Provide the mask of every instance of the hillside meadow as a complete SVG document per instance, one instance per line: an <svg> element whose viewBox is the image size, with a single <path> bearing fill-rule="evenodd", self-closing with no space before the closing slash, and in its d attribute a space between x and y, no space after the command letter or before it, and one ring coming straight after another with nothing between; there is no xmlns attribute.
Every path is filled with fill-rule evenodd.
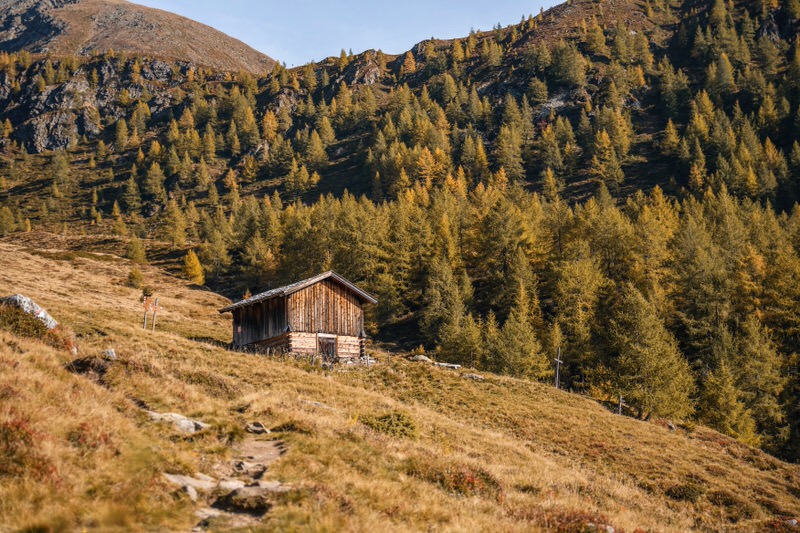
<svg viewBox="0 0 800 533"><path fill-rule="evenodd" d="M379 363L369 368L323 370L303 363L228 352L229 320L216 312L228 300L169 275L154 266L143 271L163 306L155 333L141 329L140 291L124 286L130 264L112 253L67 251L76 244L63 237L34 234L0 243L0 294L22 293L33 298L62 323L61 336L77 346L77 356L52 339L39 340L0 330L0 522L2 531L143 530L189 530L201 520L194 513L214 501L218 494L203 494L195 504L161 474L214 474L239 442L254 438L243 431L246 422L259 421L274 431L258 439L278 440L286 451L263 476L289 487L247 530L316 531L583 531L610 524L617 531L791 530L785 522L800 510L800 469L701 426L645 422L618 416L594 401L538 383L463 370L453 371L411 362L372 346ZM190 436L150 420L141 407L156 411L181 413L211 425ZM73 374L66 369L71 361L99 355L112 347L118 356L95 374ZM208 530L231 530L232 524L222 519L203 523Z"/></svg>

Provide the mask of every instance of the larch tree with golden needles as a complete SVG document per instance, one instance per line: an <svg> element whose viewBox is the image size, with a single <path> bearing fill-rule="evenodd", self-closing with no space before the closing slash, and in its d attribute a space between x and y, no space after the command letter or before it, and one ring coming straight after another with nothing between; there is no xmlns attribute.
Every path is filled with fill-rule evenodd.
<svg viewBox="0 0 800 533"><path fill-rule="evenodd" d="M184 259L182 270L185 277L193 283L197 285L203 285L205 282L205 277L203 269L199 259L193 250L189 250Z"/></svg>

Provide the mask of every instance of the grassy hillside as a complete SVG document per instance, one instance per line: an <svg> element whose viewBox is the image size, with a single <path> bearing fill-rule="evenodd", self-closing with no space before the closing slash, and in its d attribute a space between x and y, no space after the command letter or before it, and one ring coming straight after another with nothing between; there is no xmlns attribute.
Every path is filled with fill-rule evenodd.
<svg viewBox="0 0 800 533"><path fill-rule="evenodd" d="M708 531L786 528L785 520L800 513L800 469L699 426L669 428L617 416L593 401L539 384L489 375L470 380L468 370L455 372L409 362L376 350L381 363L371 368L327 372L301 364L227 352L219 345L229 339L229 321L215 312L227 300L189 285L153 267L145 268L146 281L155 289L163 307L156 333L141 330L139 292L123 285L131 265L113 254L64 252L69 243L45 234L29 234L29 240L0 241L0 294L23 293L35 299L74 334L78 356L59 346L0 332L0 478L0 530L187 530L200 521L194 513L222 494L208 494L195 504L163 479L162 473L219 475L220 465L233 458L235 446L256 439L242 430L247 421L260 421L275 431L265 438L282 441L287 452L267 470L264 479L282 482L290 489L274 499L272 509L257 521L264 530L377 531L440 530L577 531L608 524L619 530ZM190 437L150 420L140 406L161 412L178 412L212 425ZM118 355L91 378L69 373L64 366L74 359L95 356L112 347ZM228 516L209 522L210 529L229 529Z"/></svg>

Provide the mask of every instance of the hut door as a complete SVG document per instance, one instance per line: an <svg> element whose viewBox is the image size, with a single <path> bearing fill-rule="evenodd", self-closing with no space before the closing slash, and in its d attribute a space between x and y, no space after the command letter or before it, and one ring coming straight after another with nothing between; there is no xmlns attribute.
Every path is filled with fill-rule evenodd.
<svg viewBox="0 0 800 533"><path fill-rule="evenodd" d="M319 336L318 339L319 347L319 351L323 358L323 359L332 361L337 359L336 340L336 336Z"/></svg>

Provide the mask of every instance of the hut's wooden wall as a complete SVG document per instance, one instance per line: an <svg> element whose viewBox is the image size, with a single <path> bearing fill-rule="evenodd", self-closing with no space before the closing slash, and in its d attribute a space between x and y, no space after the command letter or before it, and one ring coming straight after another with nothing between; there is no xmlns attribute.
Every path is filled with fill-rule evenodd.
<svg viewBox="0 0 800 533"><path fill-rule="evenodd" d="M333 334L339 336L358 337L363 327L363 310L361 302L352 292L333 281L327 279L288 296L288 319L293 332L322 333Z"/></svg>
<svg viewBox="0 0 800 533"><path fill-rule="evenodd" d="M287 328L286 319L286 298L275 298L233 310L234 346L244 346L256 343L263 340L279 336L285 333Z"/></svg>
<svg viewBox="0 0 800 533"><path fill-rule="evenodd" d="M289 336L288 350L292 353L296 354L311 355L320 353L318 342L318 335L314 333L292 332ZM336 336L336 353L339 358L359 358L362 354L363 340L357 337L347 336Z"/></svg>

